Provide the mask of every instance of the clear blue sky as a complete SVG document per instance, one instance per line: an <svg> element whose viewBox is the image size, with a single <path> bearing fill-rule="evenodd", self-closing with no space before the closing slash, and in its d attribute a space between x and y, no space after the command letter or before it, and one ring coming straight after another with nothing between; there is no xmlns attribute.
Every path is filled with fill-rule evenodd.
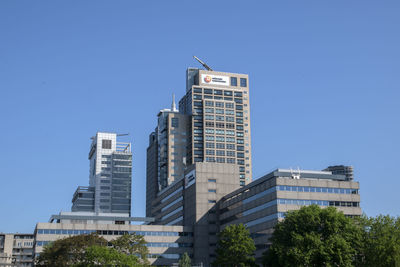
<svg viewBox="0 0 400 267"><path fill-rule="evenodd" d="M400 1L195 1L37 1L1 0L0 8L0 232L28 232L33 230L36 222L46 222L51 214L70 210L72 194L78 185L87 185L89 170L88 154L91 136L98 131L112 131L131 134L125 141L133 141L134 155L132 207L134 216L145 216L145 159L148 135L155 128L157 111L169 107L172 92L179 100L185 90L185 69L190 66L201 67L191 58L195 54L216 70L249 74L254 178L258 177L278 167L285 168L321 169L334 164L354 165L355 178L361 185L362 210L368 215L386 214L400 215L399 173L400 155Z"/></svg>

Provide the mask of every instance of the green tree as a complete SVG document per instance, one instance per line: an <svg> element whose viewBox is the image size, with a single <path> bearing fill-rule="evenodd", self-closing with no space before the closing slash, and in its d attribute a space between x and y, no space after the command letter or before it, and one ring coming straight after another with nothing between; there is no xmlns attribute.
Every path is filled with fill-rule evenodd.
<svg viewBox="0 0 400 267"><path fill-rule="evenodd" d="M191 267L191 260L188 254L185 252L180 259L178 263L178 266L181 267Z"/></svg>
<svg viewBox="0 0 400 267"><path fill-rule="evenodd" d="M104 266L110 266L108 267L120 266L131 267L142 266L138 261L138 257L134 255L129 255L122 253L111 247L99 246L91 246L86 249L85 257L81 263L73 265L75 267L81 267Z"/></svg>
<svg viewBox="0 0 400 267"><path fill-rule="evenodd" d="M140 262L144 265L149 265L149 261L147 260L147 256L149 252L145 241L143 236L134 234L125 234L112 241L113 246L117 251L130 255L140 255Z"/></svg>
<svg viewBox="0 0 400 267"><path fill-rule="evenodd" d="M37 260L37 266L60 266L58 267L70 266L82 262L85 258L86 249L91 246L107 246L107 240L95 234L89 235L78 235L65 238L57 240L44 247L43 251L40 255Z"/></svg>
<svg viewBox="0 0 400 267"><path fill-rule="evenodd" d="M218 245L216 251L216 259L212 265L219 266L252 266L255 264L255 260L253 254L256 248L255 247L253 239L250 236L249 232L243 224L237 225L231 225L227 227L219 234L219 238Z"/></svg>
<svg viewBox="0 0 400 267"><path fill-rule="evenodd" d="M322 209L316 205L311 205L296 211L289 211L286 216L284 221L278 223L271 238L272 244L264 257L263 262L265 266L353 266L360 253L362 234L362 229L350 218L345 217L342 212L338 212L336 208L330 207Z"/></svg>
<svg viewBox="0 0 400 267"><path fill-rule="evenodd" d="M357 220L363 230L362 251L362 257L359 257L358 266L374 267L377 266L400 266L400 217L395 218L389 216L378 215L380 216L367 218L363 216Z"/></svg>
<svg viewBox="0 0 400 267"><path fill-rule="evenodd" d="M46 246L36 262L36 266L56 266L60 267L69 266L140 266L147 266L149 263L146 258L148 251L143 236L135 235L124 235L112 241L113 247L108 247L108 241L103 238L95 234L89 235L77 235L57 240ZM140 260L137 255L141 256Z"/></svg>

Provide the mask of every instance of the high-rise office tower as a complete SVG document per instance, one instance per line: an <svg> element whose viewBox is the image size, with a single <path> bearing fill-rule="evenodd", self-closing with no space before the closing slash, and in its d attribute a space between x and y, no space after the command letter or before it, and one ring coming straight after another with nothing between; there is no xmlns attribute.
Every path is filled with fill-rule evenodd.
<svg viewBox="0 0 400 267"><path fill-rule="evenodd" d="M146 185L147 189L146 200L146 216L151 216L151 201L155 198L157 193L172 183L177 179L183 177L186 165L187 145L187 134L188 116L185 115L178 112L176 108L174 99L173 98L171 109L162 109L158 114L158 122L155 131L150 134L149 139L149 146L147 150L147 181Z"/></svg>
<svg viewBox="0 0 400 267"><path fill-rule="evenodd" d="M249 96L249 84L248 75L212 71L211 69L207 70L202 70L195 68L189 68L187 71L186 88L186 93L179 103L179 109L180 113L188 115L190 119L188 127L187 160L188 165L197 162L210 162L235 164L239 165L239 175L240 185L245 185L251 182L252 178L251 143L250 115Z"/></svg>
<svg viewBox="0 0 400 267"><path fill-rule="evenodd" d="M112 133L98 132L92 139L89 155L90 164L89 183L89 187L79 187L74 194L73 199L72 211L86 211L98 213L110 213L131 214L131 189L132 167L131 143L125 143L117 142L117 133Z"/></svg>

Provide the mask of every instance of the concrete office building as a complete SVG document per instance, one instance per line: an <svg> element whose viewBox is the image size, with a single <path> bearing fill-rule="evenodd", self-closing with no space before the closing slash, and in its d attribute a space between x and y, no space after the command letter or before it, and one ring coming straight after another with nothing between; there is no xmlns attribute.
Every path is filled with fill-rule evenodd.
<svg viewBox="0 0 400 267"><path fill-rule="evenodd" d="M173 100L171 109L164 109L159 112L157 127L149 136L149 145L147 149L146 188L146 216L155 216L151 213L153 200L157 197L157 193L182 177L185 168L197 162L226 163L239 166L239 174L230 179L237 179L242 187L252 180L251 159L251 141L249 95L248 75L201 70L196 68L188 68L186 76L186 93L179 102L179 113L175 107L175 101Z"/></svg>
<svg viewBox="0 0 400 267"><path fill-rule="evenodd" d="M239 176L239 166L232 164L198 162L188 167L185 171L185 176L176 181L168 187L158 193L156 198L153 202L153 207L152 214L154 214L155 220L152 224L159 225L177 225L192 226L194 238L193 241L193 263L209 266L214 259L217 240L217 233L219 232L218 219L218 212L216 208L216 203L227 194L240 187L238 179L231 179Z"/></svg>
<svg viewBox="0 0 400 267"><path fill-rule="evenodd" d="M130 217L131 207L131 189L132 167L131 143L125 143L117 142L117 134L113 133L98 132L92 139L89 155L90 164L89 181L89 186L85 187L79 186L74 194L72 201L72 212L113 213L126 214Z"/></svg>
<svg viewBox="0 0 400 267"><path fill-rule="evenodd" d="M151 264L165 266L169 266L178 261L182 254L186 252L191 256L193 255L193 235L191 227L175 226L136 225L97 224L87 223L71 223L69 218L65 220L61 218L61 222L57 223L37 223L35 230L35 241L34 252L37 257L43 251L43 247L50 242L63 238L75 235L96 233L109 241L115 239L124 234L136 234L143 235L146 241L149 252L148 258Z"/></svg>
<svg viewBox="0 0 400 267"><path fill-rule="evenodd" d="M209 267L215 258L215 251L217 240L216 234L228 225L242 223L248 227L257 247L256 256L259 261L263 253L268 247L273 228L278 221L283 219L287 211L298 209L302 206L316 204L322 207L333 206L344 212L347 216L361 216L359 189L359 183L347 179L346 175L334 174L330 171L287 170L283 169L278 169L262 177L243 187L239 186L239 181L231 178L237 176L239 172L238 166L230 164L204 163L194 163L185 172L185 176L158 193L153 203L154 225L181 225L193 227L193 263Z"/></svg>
<svg viewBox="0 0 400 267"><path fill-rule="evenodd" d="M226 163L239 165L239 181L240 185L244 186L252 181L251 142L250 118L249 91L249 84L248 75L213 71L209 67L208 70L202 70L195 68L188 68L186 78L186 93L179 102L179 109L180 113L190 116L189 131L187 149L187 163L192 164L196 162L207 162Z"/></svg>
<svg viewBox="0 0 400 267"><path fill-rule="evenodd" d="M347 216L360 216L362 213L360 206L359 183L348 179L345 175L334 174L330 171L318 171L278 169L256 180L250 184L224 196L218 205L219 213L219 222L221 230L231 224L237 224L241 223L247 226L255 242L256 248L256 258L260 260L264 251L269 247L270 243L269 239L273 231L273 228L278 221L283 220L287 211L296 210L303 206L314 204L324 207L332 206L343 212Z"/></svg>
<svg viewBox="0 0 400 267"><path fill-rule="evenodd" d="M20 234L22 233L10 234L0 233L0 266L18 266L22 267L29 266L33 266L33 254L34 234Z"/></svg>
<svg viewBox="0 0 400 267"><path fill-rule="evenodd" d="M188 116L179 113L175 105L174 96L173 99L171 109L163 109L158 114L158 121L157 126L154 132L149 135L149 146L147 150L146 187L146 216L153 216L151 213L151 203L155 198L157 193L172 183L179 178L183 177L186 164L187 145L187 134Z"/></svg>

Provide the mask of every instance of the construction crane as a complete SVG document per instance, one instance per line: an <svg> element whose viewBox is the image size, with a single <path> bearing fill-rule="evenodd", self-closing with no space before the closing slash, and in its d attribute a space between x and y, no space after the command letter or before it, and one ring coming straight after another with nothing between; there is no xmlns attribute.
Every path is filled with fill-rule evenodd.
<svg viewBox="0 0 400 267"><path fill-rule="evenodd" d="M192 57L197 60L200 64L202 64L204 68L205 68L209 71L213 71L213 69L212 69L205 63L197 57L195 56Z"/></svg>

